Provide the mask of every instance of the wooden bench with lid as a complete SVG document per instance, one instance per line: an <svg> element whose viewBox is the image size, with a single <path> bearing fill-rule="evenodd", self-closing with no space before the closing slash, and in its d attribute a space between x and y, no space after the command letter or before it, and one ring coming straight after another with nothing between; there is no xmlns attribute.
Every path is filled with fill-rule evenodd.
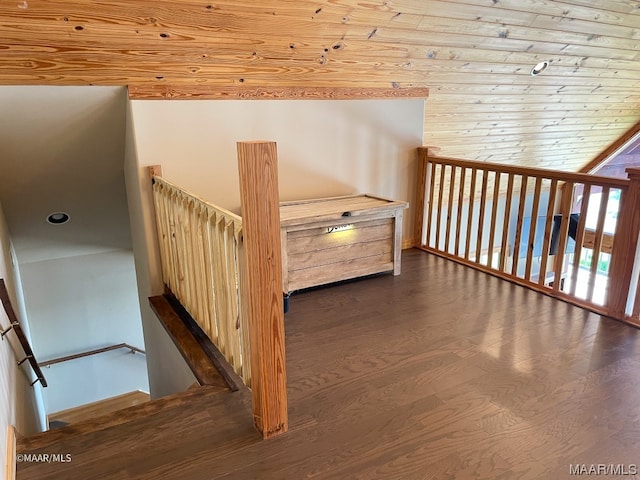
<svg viewBox="0 0 640 480"><path fill-rule="evenodd" d="M402 224L403 210L409 206L407 202L390 200L370 195L352 195L346 196L280 203L280 210L283 271L283 292L288 293L296 290L382 272L393 271L394 275L400 274L400 262L402 239Z"/></svg>

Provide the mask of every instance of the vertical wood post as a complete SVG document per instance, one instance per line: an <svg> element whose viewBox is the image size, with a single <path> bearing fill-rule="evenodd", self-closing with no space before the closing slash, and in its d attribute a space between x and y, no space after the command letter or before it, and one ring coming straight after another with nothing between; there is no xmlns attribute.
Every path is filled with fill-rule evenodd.
<svg viewBox="0 0 640 480"><path fill-rule="evenodd" d="M16 480L16 434L15 429L11 424L7 428L6 458L5 467L5 476L6 480Z"/></svg>
<svg viewBox="0 0 640 480"><path fill-rule="evenodd" d="M612 256L609 275L609 282L608 295L606 300L609 311L612 316L619 319L624 319L628 295L632 279L632 275L640 229L640 169L627 167L626 171L630 181L628 191L623 196L621 208L616 224L616 229L614 239L614 255Z"/></svg>
<svg viewBox="0 0 640 480"><path fill-rule="evenodd" d="M251 350L252 389L254 424L265 439L286 432L288 428L286 378L282 269L276 143L272 142L239 142L237 146L240 190L242 213L249 310L249 331Z"/></svg>
<svg viewBox="0 0 640 480"><path fill-rule="evenodd" d="M419 147L418 152L417 185L416 192L416 197L414 211L414 230L413 241L416 246L420 246L424 245L423 239L424 233L425 207L425 202L427 182L427 169L428 155L426 147Z"/></svg>

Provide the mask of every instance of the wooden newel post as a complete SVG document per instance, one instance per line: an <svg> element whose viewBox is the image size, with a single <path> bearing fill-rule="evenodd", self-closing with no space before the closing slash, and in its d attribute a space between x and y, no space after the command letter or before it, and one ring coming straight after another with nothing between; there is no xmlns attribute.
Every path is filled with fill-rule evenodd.
<svg viewBox="0 0 640 480"><path fill-rule="evenodd" d="M627 167L626 171L630 181L628 190L623 197L621 209L616 224L616 229L614 239L614 254L611 259L607 305L612 316L619 319L624 319L628 296L632 279L633 269L640 229L640 169ZM636 294L632 313L637 317L640 307L640 295Z"/></svg>
<svg viewBox="0 0 640 480"><path fill-rule="evenodd" d="M424 146L418 148L418 155L417 180L416 195L414 211L414 242L416 246L420 247L424 245L429 245L429 229L427 229L427 235L426 242L423 243L425 218L430 201L427 198L427 192L429 197L433 194L427 184L429 179L433 177L433 166L431 166L431 171L429 171L429 158L438 156L437 155L441 148ZM427 218L427 224L431 223L431 218ZM431 183L431 188L433 187L433 183ZM431 212L431 208L429 208L429 213Z"/></svg>
<svg viewBox="0 0 640 480"><path fill-rule="evenodd" d="M425 212L425 203L427 180L427 163L428 151L426 147L419 147L417 156L418 156L417 179L416 198L414 204L414 234L413 239L415 246L421 247L423 244Z"/></svg>
<svg viewBox="0 0 640 480"><path fill-rule="evenodd" d="M254 424L266 439L288 430L287 405L282 268L276 143L272 142L238 142L237 147L244 241L249 310L249 333L251 349L252 388Z"/></svg>

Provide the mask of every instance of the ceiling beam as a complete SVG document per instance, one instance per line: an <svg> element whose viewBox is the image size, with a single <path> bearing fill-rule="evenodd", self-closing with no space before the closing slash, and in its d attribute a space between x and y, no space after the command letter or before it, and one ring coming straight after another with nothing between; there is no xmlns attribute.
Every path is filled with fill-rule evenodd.
<svg viewBox="0 0 640 480"><path fill-rule="evenodd" d="M369 87L356 88L342 87L249 87L225 86L171 85L138 84L129 86L129 97L136 100L147 99L274 99L346 99L397 98L428 98L429 89L420 87L399 88Z"/></svg>

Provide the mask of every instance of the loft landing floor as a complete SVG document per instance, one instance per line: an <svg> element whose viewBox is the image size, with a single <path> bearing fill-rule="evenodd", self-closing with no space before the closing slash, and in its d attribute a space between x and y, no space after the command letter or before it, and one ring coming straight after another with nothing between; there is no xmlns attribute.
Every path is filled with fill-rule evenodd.
<svg viewBox="0 0 640 480"><path fill-rule="evenodd" d="M248 392L208 395L206 391L187 405L88 435L67 439L38 451L73 455L71 463L19 464L18 480L36 479L266 479L575 479L571 472L605 463L607 468L632 473L640 457L640 331L420 251L412 250L403 252L403 274L398 277L385 275L293 295L286 319L290 432L276 439L261 441L251 427ZM606 478L635 478L610 475Z"/></svg>

